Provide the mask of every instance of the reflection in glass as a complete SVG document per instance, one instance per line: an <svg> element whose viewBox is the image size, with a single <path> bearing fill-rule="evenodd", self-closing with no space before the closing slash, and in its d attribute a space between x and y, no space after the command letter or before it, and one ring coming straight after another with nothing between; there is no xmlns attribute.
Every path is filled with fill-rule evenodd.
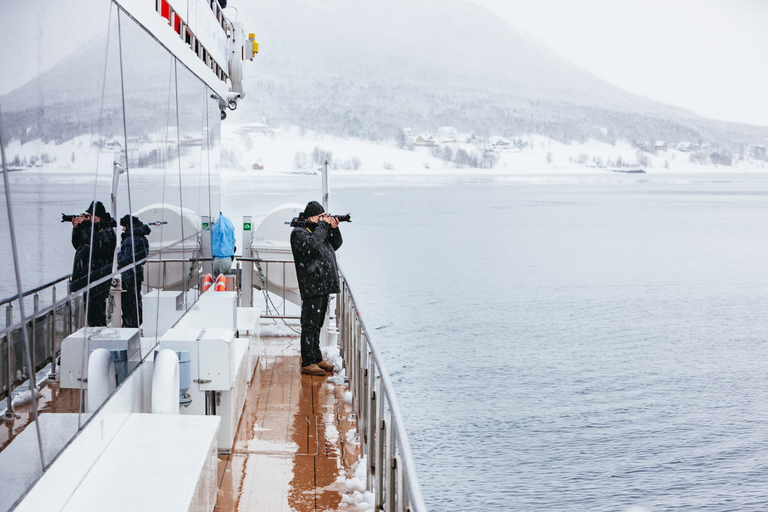
<svg viewBox="0 0 768 512"><path fill-rule="evenodd" d="M119 87L105 87L104 75L111 77L117 61L115 15L111 3L98 0L83 0L74 10L71 5L31 0L4 4L0 27L0 67L5 71L0 77L0 128L7 166L8 191L12 202L18 258L10 254L10 228L3 184L0 229L0 256L5 271L0 279L0 313L3 329L0 339L0 410L9 408L10 421L0 423L0 511L7 510L42 473L41 445L46 466L78 429L79 390L61 390L56 382L46 381L62 338L78 325L67 297L69 276L73 270L72 225L61 222L62 213L82 214L96 195L109 197L109 179L101 180L102 170L110 171L111 161L102 159L103 139L112 135L116 126L122 126ZM18 294L13 270L17 265L20 272L24 302L2 300ZM33 20L44 37L30 37L29 22ZM29 386L34 381L42 385L35 397ZM29 355L24 342L26 332Z"/></svg>
<svg viewBox="0 0 768 512"><path fill-rule="evenodd" d="M203 90L199 80L190 74L163 48L128 16L121 16L121 26L124 52L123 61L126 104L126 121L128 133L127 164L130 186L131 212L152 230L147 236L149 244L149 259L143 269L145 291L160 289L188 292L195 287L189 260L199 257L199 244L195 236L200 229L199 217L194 210L185 206L182 183L190 182L187 201L197 204L199 195L200 141L202 130L201 98ZM195 296L184 293L184 304L188 306L194 302ZM194 237L192 241L183 241L188 236ZM179 82L179 68L182 78Z"/></svg>
<svg viewBox="0 0 768 512"><path fill-rule="evenodd" d="M218 216L220 132L219 105L211 90L115 4L98 0L82 0L74 10L71 5L31 0L6 5L0 24L0 43L16 52L0 52L0 68L20 71L0 76L0 137L8 162L0 184L0 257L6 271L0 279L0 413L9 402L15 412L13 421L0 423L0 512L4 511L38 479L43 469L86 423L97 406L88 408L84 380L92 347L83 341L74 352L76 375L65 376L57 356L64 360L62 345L71 346L73 332L99 333L96 325L139 327L151 332L138 306L141 293L156 289L178 290L187 309L197 299L201 256L201 216ZM135 224L148 227L146 249L128 241L128 260L119 258L124 237L119 221L125 217L127 233ZM78 232L72 221L62 222L62 213L77 217L92 206L90 213L108 221L102 227L93 222ZM14 207L18 259L10 251L11 225L7 217L5 178ZM22 301L8 300L18 293L12 270L16 264L21 272L25 318L20 313ZM36 20L45 38L29 39L26 25L12 20ZM33 376L42 384L38 396L23 396L27 380ZM27 330L32 365L27 362L23 332ZM120 286L110 287L113 278L123 278ZM125 376L140 363L134 360ZM45 447L41 465L39 445Z"/></svg>
<svg viewBox="0 0 768 512"><path fill-rule="evenodd" d="M208 167L208 194L210 205L210 213L212 220L218 217L218 212L221 212L220 197L220 186L221 182L220 173L221 131L220 112L219 103L211 90L207 89L206 97L207 105L207 123L208 133L206 151L207 149L207 155L204 159Z"/></svg>

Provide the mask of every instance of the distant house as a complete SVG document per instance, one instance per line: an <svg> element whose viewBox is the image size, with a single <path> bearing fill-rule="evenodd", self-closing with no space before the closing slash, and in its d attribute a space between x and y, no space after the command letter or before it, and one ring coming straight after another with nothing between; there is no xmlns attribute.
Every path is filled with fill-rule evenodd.
<svg viewBox="0 0 768 512"><path fill-rule="evenodd" d="M510 141L503 137L493 137L489 140L493 148L502 149L506 149L510 147Z"/></svg>
<svg viewBox="0 0 768 512"><path fill-rule="evenodd" d="M246 123L241 126L241 131L249 133L266 133L267 129L268 129L267 125L262 123L252 122L250 123Z"/></svg>
<svg viewBox="0 0 768 512"><path fill-rule="evenodd" d="M692 150L692 143L690 142L681 142L677 144L676 148L678 151L689 152Z"/></svg>
<svg viewBox="0 0 768 512"><path fill-rule="evenodd" d="M417 146L435 146L436 144L434 139L431 135L427 134L421 134L415 137L414 144Z"/></svg>
<svg viewBox="0 0 768 512"><path fill-rule="evenodd" d="M657 151L667 151L668 147L665 141L655 141L654 146L654 150Z"/></svg>
<svg viewBox="0 0 768 512"><path fill-rule="evenodd" d="M264 169L263 165L261 165L257 163L256 163L252 166L254 170L262 170Z"/></svg>
<svg viewBox="0 0 768 512"><path fill-rule="evenodd" d="M438 138L441 143L456 143L457 141L458 133L456 129L452 127L440 127L438 130Z"/></svg>

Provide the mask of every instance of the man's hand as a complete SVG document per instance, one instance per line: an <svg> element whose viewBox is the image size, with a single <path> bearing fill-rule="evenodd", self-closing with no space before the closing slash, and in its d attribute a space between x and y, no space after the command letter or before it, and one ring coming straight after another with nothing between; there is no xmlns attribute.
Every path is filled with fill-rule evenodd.
<svg viewBox="0 0 768 512"><path fill-rule="evenodd" d="M333 217L328 214L322 214L320 220L329 224L333 228L337 228L339 223L338 219L335 217Z"/></svg>
<svg viewBox="0 0 768 512"><path fill-rule="evenodd" d="M79 216L75 217L72 221L73 227L77 227L79 225L83 222L92 220L91 219L91 215L86 213L86 214Z"/></svg>

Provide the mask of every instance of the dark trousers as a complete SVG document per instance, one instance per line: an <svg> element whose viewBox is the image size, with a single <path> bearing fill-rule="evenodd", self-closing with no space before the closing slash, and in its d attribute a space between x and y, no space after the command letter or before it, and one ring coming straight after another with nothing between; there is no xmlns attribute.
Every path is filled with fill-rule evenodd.
<svg viewBox="0 0 768 512"><path fill-rule="evenodd" d="M319 336L325 317L328 305L329 297L326 295L322 296L308 297L302 299L301 323L301 348L302 366L306 366L319 363L323 359L319 344Z"/></svg>
<svg viewBox="0 0 768 512"><path fill-rule="evenodd" d="M107 326L107 317L106 308L109 288L107 286L107 292L105 293L97 287L86 292L87 312L87 322L89 327L102 326Z"/></svg>
<svg viewBox="0 0 768 512"><path fill-rule="evenodd" d="M127 289L122 290L121 298L122 320L122 327L127 328L138 328L143 321L142 300L140 289L140 283L138 287L129 283Z"/></svg>

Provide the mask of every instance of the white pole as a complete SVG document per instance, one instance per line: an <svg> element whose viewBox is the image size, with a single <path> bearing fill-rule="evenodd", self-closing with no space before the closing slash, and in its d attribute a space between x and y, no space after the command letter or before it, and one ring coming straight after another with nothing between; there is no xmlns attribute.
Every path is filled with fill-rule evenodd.
<svg viewBox="0 0 768 512"><path fill-rule="evenodd" d="M323 167L319 169L322 173L322 205L325 211L329 213L329 205L328 207L329 199L329 192L328 167L328 163L326 160Z"/></svg>

